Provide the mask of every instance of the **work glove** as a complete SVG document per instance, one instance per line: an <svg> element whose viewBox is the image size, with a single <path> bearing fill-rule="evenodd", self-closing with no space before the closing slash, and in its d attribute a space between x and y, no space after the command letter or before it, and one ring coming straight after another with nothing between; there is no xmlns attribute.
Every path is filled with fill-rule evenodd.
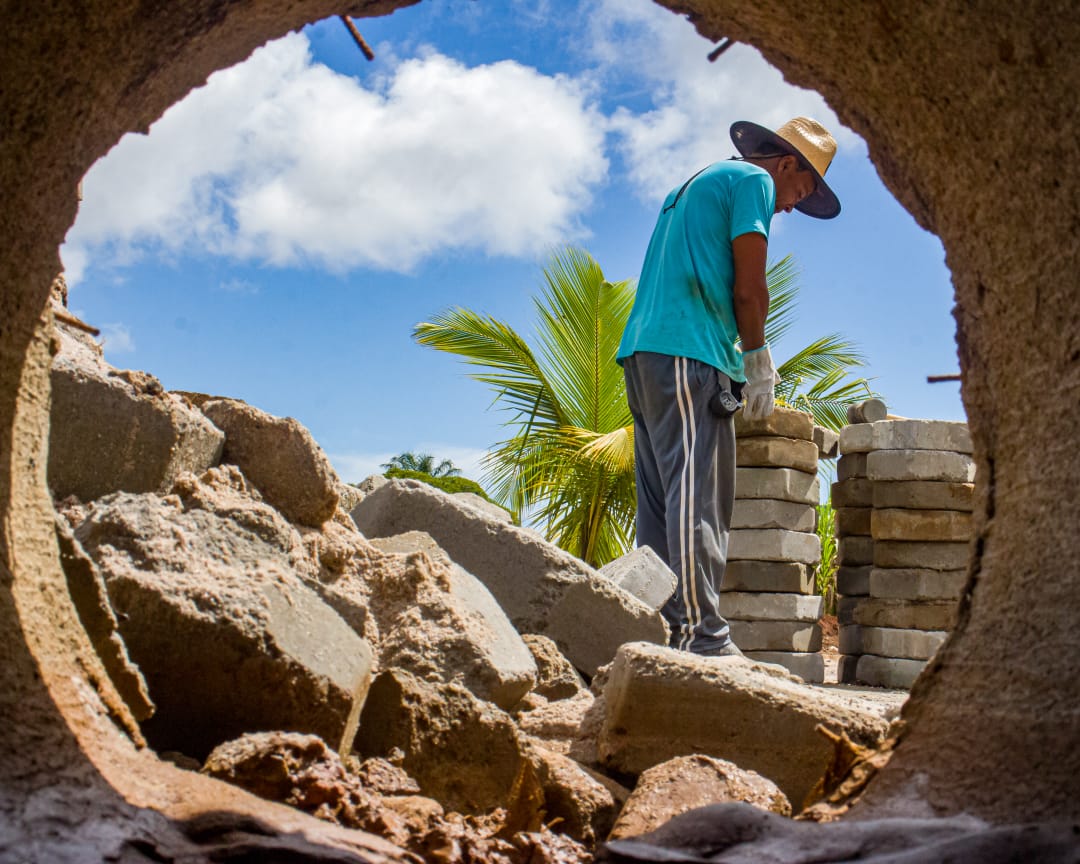
<svg viewBox="0 0 1080 864"><path fill-rule="evenodd" d="M770 415L773 411L775 398L775 387L781 380L774 365L768 343L759 348L744 352L743 360L747 383L745 389L746 404L743 410L743 417L747 420L760 420Z"/></svg>

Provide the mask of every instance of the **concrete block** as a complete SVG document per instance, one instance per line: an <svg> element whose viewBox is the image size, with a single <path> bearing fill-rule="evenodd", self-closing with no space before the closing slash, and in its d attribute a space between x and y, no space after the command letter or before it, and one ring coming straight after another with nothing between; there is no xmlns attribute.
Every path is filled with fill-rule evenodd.
<svg viewBox="0 0 1080 864"><path fill-rule="evenodd" d="M967 454L973 453L972 439L966 423L934 420L883 420L872 423L845 427L841 432L840 453L868 452L874 450L928 450L949 451Z"/></svg>
<svg viewBox="0 0 1080 864"><path fill-rule="evenodd" d="M769 416L754 421L747 420L743 412L739 411L734 416L735 436L739 438L745 437L778 436L809 441L813 441L813 419L809 413L777 406Z"/></svg>
<svg viewBox="0 0 1080 864"><path fill-rule="evenodd" d="M874 542L872 537L855 535L847 537L840 537L837 541L837 554L839 565L843 567L848 566L861 566L874 564Z"/></svg>
<svg viewBox="0 0 1080 864"><path fill-rule="evenodd" d="M815 534L777 529L742 529L731 531L729 537L728 560L793 561L808 564L816 564L820 559L820 538Z"/></svg>
<svg viewBox="0 0 1080 864"><path fill-rule="evenodd" d="M700 754L728 760L772 779L791 800L802 802L833 759L833 745L816 731L818 724L842 732L865 746L874 746L887 732L883 712L844 694L807 685L782 670L741 658L708 658L651 645L633 644L621 647L609 672L603 692L604 714L598 742L598 754L602 765L632 775L678 756Z"/></svg>
<svg viewBox="0 0 1080 864"><path fill-rule="evenodd" d="M841 456L837 463L837 480L840 482L855 478L867 478L867 454L863 453L852 454Z"/></svg>
<svg viewBox="0 0 1080 864"><path fill-rule="evenodd" d="M960 597L967 580L967 571L962 569L947 571L925 569L873 568L869 572L870 593L874 596L885 599L891 598L907 600L954 600Z"/></svg>
<svg viewBox="0 0 1080 864"><path fill-rule="evenodd" d="M932 450L878 450L866 455L866 476L873 481L940 481L958 483L972 483L975 476L975 462L969 455L951 452ZM861 454L852 454L855 458Z"/></svg>
<svg viewBox="0 0 1080 864"><path fill-rule="evenodd" d="M870 398L848 406L847 411L848 422L854 424L871 423L878 421L885 420L888 415L888 410L885 402L877 398Z"/></svg>
<svg viewBox="0 0 1080 864"><path fill-rule="evenodd" d="M857 666L859 655L841 655L839 659L837 670L838 683L843 684L854 684L856 681Z"/></svg>
<svg viewBox="0 0 1080 864"><path fill-rule="evenodd" d="M746 498L736 500L733 507L731 523L731 529L769 529L773 528L804 532L813 532L816 526L817 514L815 505L761 498L757 499Z"/></svg>
<svg viewBox="0 0 1080 864"><path fill-rule="evenodd" d="M773 467L790 468L808 473L816 473L818 462L818 450L813 441L772 436L767 437L737 438L736 443L736 465L742 467Z"/></svg>
<svg viewBox="0 0 1080 864"><path fill-rule="evenodd" d="M831 488L832 504L834 508L863 508L873 506L873 492L874 482L865 478L852 478L844 481L833 483Z"/></svg>
<svg viewBox="0 0 1080 864"><path fill-rule="evenodd" d="M865 654L858 658L855 675L856 680L869 685L893 689L910 689L914 682L925 667L928 661L877 656L869 654Z"/></svg>
<svg viewBox="0 0 1080 864"><path fill-rule="evenodd" d="M861 637L862 653L890 657L924 660L931 658L944 642L948 634L943 631L930 631L874 627L861 627Z"/></svg>
<svg viewBox="0 0 1080 864"><path fill-rule="evenodd" d="M786 652L758 651L745 653L748 658L759 663L765 663L780 666L808 683L824 683L824 657L819 653L802 653Z"/></svg>
<svg viewBox="0 0 1080 864"><path fill-rule="evenodd" d="M969 544L956 542L925 542L873 541L873 564L879 568L885 568L951 570L966 569L969 557Z"/></svg>
<svg viewBox="0 0 1080 864"><path fill-rule="evenodd" d="M858 567L841 566L837 570L837 592L843 596L859 596L871 594L871 580L872 566L865 565Z"/></svg>
<svg viewBox="0 0 1080 864"><path fill-rule="evenodd" d="M791 469L781 468L745 468L736 468L736 499L773 499L815 505L819 502L819 481L817 475Z"/></svg>
<svg viewBox="0 0 1080 864"><path fill-rule="evenodd" d="M837 536L871 536L872 529L871 522L872 508L866 507L855 508L843 507L835 509L836 531Z"/></svg>
<svg viewBox="0 0 1080 864"><path fill-rule="evenodd" d="M934 541L966 542L972 537L972 514L953 510L873 509L872 533L875 540Z"/></svg>
<svg viewBox="0 0 1080 864"><path fill-rule="evenodd" d="M814 442L818 449L819 455L819 460L829 460L834 459L838 456L839 448L839 433L825 427L815 425L813 434L814 436Z"/></svg>
<svg viewBox="0 0 1080 864"><path fill-rule="evenodd" d="M815 652L821 650L822 632L818 622L793 621L742 621L735 619L729 619L732 639L742 651L764 651Z"/></svg>
<svg viewBox="0 0 1080 864"><path fill-rule="evenodd" d="M650 546L642 546L601 567L597 572L611 579L615 584L640 600L651 608L657 610L661 609L675 591L677 583L677 577Z"/></svg>
<svg viewBox="0 0 1080 864"><path fill-rule="evenodd" d="M807 565L794 562L785 562L741 560L727 562L721 588L723 592L735 591L808 594L813 592L813 568Z"/></svg>
<svg viewBox="0 0 1080 864"><path fill-rule="evenodd" d="M848 655L859 655L863 653L862 626L851 624L840 626L838 632L838 646L841 654Z"/></svg>
<svg viewBox="0 0 1080 864"><path fill-rule="evenodd" d="M926 481L873 482L872 491L872 500L874 508L887 509L949 510L972 512L974 504L974 484Z"/></svg>
<svg viewBox="0 0 1080 864"><path fill-rule="evenodd" d="M930 631L941 631L948 630L955 626L957 605L954 601L916 601L870 597L842 597L838 602L838 620L841 625L855 624L867 627L878 627Z"/></svg>
<svg viewBox="0 0 1080 864"><path fill-rule="evenodd" d="M792 593L757 593L727 592L720 595L720 612L725 618L746 621L764 620L769 621L801 621L818 622L823 612L824 599L820 596L804 595Z"/></svg>

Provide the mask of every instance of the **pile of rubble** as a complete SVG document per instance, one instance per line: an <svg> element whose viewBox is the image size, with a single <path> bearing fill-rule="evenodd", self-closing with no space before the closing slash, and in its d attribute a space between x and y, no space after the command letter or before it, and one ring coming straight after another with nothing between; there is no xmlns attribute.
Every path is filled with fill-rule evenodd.
<svg viewBox="0 0 1080 864"><path fill-rule="evenodd" d="M109 368L92 338L63 325L57 331L48 476L57 504L57 535L73 601L125 707L117 719L130 735L171 760L348 826L379 833L427 861L585 861L600 840L637 833L698 804L737 799L783 815L801 807L834 759L836 735L870 748L884 740L897 699L870 702L810 687L785 671L739 658L704 659L670 650L659 608L675 587L672 575L637 552L600 573L512 521L507 513L471 495L449 495L422 483L371 478L358 488L342 483L307 429L234 399L168 392L152 376ZM802 484L803 508L816 499L813 466L765 469ZM804 600L808 551L790 596ZM672 783L693 775L694 786L672 795ZM804 520L782 531L810 538ZM813 640L797 641L794 628L790 648L809 650ZM790 590L775 582L763 584L777 597Z"/></svg>

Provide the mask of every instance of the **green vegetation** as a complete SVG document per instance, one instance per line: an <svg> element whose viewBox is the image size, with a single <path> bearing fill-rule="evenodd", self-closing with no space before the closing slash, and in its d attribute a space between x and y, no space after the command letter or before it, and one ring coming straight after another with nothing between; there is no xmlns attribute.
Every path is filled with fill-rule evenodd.
<svg viewBox="0 0 1080 864"><path fill-rule="evenodd" d="M385 471L384 476L390 479L411 479L421 481L450 494L465 492L473 493L498 506L503 506L492 500L477 481L458 476L435 475L425 472L392 467ZM511 512L514 524L520 524L516 513Z"/></svg>
<svg viewBox="0 0 1080 864"><path fill-rule="evenodd" d="M418 472L435 477L451 477L460 475L460 471L451 460L443 460L436 465L434 457L430 454L423 453L419 454L407 451L396 456L392 457L388 463L384 463L380 466L387 470L397 469Z"/></svg>
<svg viewBox="0 0 1080 864"><path fill-rule="evenodd" d="M815 593L824 597L824 614L835 614L837 602L836 575L838 566L835 513L830 497L825 503L817 505L817 534L821 541L821 559L815 570Z"/></svg>

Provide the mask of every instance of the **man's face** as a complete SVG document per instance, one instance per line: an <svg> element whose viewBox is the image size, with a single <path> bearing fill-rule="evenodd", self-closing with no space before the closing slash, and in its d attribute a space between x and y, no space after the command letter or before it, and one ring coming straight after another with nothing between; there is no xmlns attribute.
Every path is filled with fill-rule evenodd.
<svg viewBox="0 0 1080 864"><path fill-rule="evenodd" d="M797 204L813 193L816 187L816 178L812 172L801 168L797 159L793 156L784 156L777 160L773 174L776 190L776 198L775 213L781 212L790 213Z"/></svg>

